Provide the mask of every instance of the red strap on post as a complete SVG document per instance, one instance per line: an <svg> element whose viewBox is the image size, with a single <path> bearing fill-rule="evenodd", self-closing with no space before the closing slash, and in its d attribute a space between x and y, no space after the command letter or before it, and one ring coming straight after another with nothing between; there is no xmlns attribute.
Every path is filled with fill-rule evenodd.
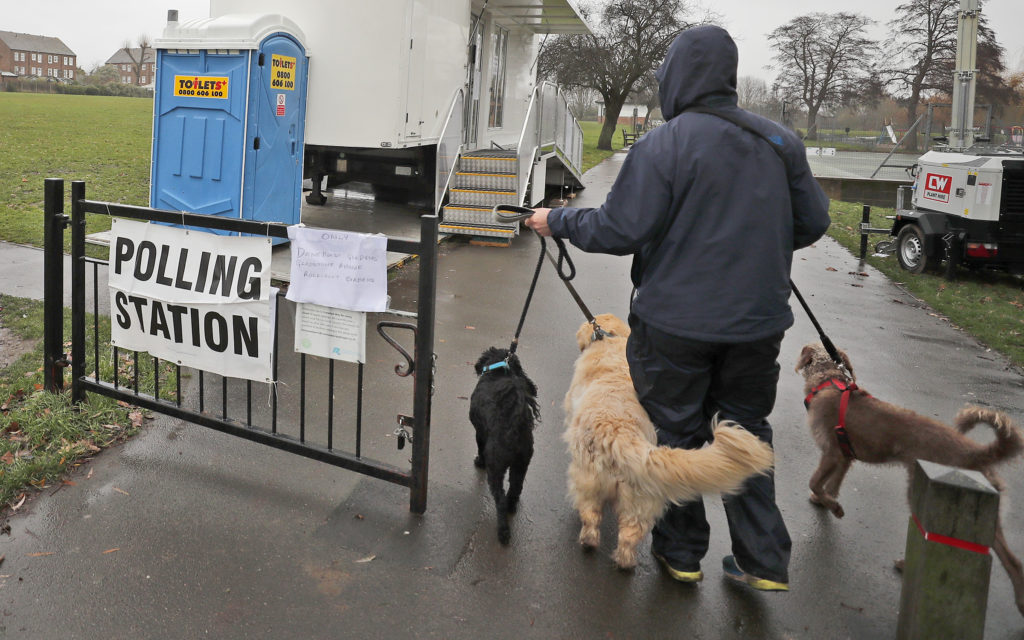
<svg viewBox="0 0 1024 640"><path fill-rule="evenodd" d="M983 545L943 535L925 531L916 514L912 514L912 518L918 529L926 541L934 542L945 545L985 555L988 555L990 547Z"/></svg>

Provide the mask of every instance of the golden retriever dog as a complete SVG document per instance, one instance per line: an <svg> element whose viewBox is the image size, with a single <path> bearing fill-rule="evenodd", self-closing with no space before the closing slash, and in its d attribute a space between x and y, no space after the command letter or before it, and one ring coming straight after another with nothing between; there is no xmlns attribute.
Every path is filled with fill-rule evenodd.
<svg viewBox="0 0 1024 640"><path fill-rule="evenodd" d="M610 313L596 316L597 325L610 334L598 338L591 323L584 323L575 335L581 351L564 404L566 430L564 434L572 458L568 470L569 493L583 523L578 540L587 549L597 548L600 540L599 528L605 503L614 502L618 520L618 542L612 558L620 569L631 569L637 564L637 547L670 503L681 504L705 493L736 493L747 477L769 471L774 461L771 447L735 423L724 421L714 424L714 442L702 449L690 450L657 446L654 426L638 400L628 370L625 347L630 330L627 324Z"/></svg>
<svg viewBox="0 0 1024 640"><path fill-rule="evenodd" d="M843 386L855 383L852 364L844 351L836 350L847 371L842 371L819 342L803 346L795 368L804 376L808 424L815 442L822 451L820 462L810 479L811 501L827 508L838 518L843 518L844 511L838 500L840 486L854 460L877 464L902 464L910 473L916 459L982 472L1000 493L1005 485L994 470L994 466L1019 455L1024 449L1024 436L1009 416L1001 412L973 405L964 405L954 419L955 428L913 411L874 398L858 387L849 393L845 413L841 419L840 410L843 393L834 381ZM997 526L993 548L1010 576L1018 608L1024 615L1024 573L1020 560L1007 548L1000 521ZM979 424L987 424L994 430L996 438L988 444L981 444L963 435ZM836 432L841 420L850 444L845 453Z"/></svg>

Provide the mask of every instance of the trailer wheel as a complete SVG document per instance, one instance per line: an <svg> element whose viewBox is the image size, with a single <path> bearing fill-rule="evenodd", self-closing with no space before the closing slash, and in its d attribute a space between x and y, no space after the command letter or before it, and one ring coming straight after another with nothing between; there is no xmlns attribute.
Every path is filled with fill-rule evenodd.
<svg viewBox="0 0 1024 640"><path fill-rule="evenodd" d="M925 235L919 226L915 224L908 224L899 231L896 242L898 262L902 268L912 273L918 274L937 265L936 261L925 253Z"/></svg>

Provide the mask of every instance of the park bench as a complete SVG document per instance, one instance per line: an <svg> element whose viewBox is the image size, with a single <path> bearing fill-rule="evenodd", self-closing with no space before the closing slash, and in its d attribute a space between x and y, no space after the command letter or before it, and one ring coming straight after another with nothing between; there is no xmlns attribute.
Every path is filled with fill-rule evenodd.
<svg viewBox="0 0 1024 640"><path fill-rule="evenodd" d="M624 142L624 146L631 146L637 139L641 134L635 131L631 133L626 128L622 128L622 133Z"/></svg>

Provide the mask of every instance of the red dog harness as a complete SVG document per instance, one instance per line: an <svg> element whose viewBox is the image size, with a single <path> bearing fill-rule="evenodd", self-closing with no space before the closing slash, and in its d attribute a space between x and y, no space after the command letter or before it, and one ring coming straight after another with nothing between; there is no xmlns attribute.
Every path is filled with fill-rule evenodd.
<svg viewBox="0 0 1024 640"><path fill-rule="evenodd" d="M858 391L868 397L872 396L859 389L855 382L847 382L838 378L832 378L815 387L804 399L805 408L809 408L810 402L819 391L831 386L836 388L841 392L838 423L834 428L838 443L845 457L852 459L856 457L845 426L846 416L850 396L852 391Z"/></svg>

